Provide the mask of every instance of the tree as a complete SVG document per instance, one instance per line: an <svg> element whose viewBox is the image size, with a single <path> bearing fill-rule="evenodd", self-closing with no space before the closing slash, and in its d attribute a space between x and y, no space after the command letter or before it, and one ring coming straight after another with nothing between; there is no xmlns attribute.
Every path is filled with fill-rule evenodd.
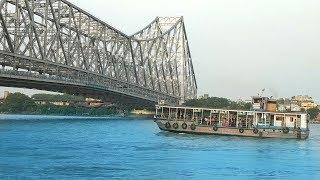
<svg viewBox="0 0 320 180"><path fill-rule="evenodd" d="M1 108L2 113L3 112L10 113L26 113L31 112L35 110L36 106L35 102L29 97L26 95L19 93L13 93L15 94L10 94L5 100Z"/></svg>
<svg viewBox="0 0 320 180"><path fill-rule="evenodd" d="M229 109L246 110L250 110L252 107L251 103L248 103L240 101L241 102L232 101L226 98L214 97L209 97L211 98L203 99L196 99L188 100L184 105L188 106L197 107L214 108L221 109L219 108Z"/></svg>
<svg viewBox="0 0 320 180"><path fill-rule="evenodd" d="M308 109L307 112L310 116L311 120L317 119L316 118L317 116L320 112L320 110L317 108L310 108L312 109Z"/></svg>

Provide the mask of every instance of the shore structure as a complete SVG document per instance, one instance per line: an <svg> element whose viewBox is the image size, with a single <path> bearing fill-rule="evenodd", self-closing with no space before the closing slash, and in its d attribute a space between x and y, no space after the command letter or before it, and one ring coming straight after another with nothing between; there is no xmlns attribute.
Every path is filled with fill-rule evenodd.
<svg viewBox="0 0 320 180"><path fill-rule="evenodd" d="M305 113L285 113L261 111L251 111L233 110L219 109L201 108L177 106L156 105L156 110L155 121L161 130L179 133L207 134L218 135L226 135L250 137L271 138L303 139L307 139L309 136L308 115Z"/></svg>

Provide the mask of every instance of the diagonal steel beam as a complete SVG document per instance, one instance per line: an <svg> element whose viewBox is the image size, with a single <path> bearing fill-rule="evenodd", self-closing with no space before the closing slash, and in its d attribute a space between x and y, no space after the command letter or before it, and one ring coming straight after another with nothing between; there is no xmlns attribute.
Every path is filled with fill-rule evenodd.
<svg viewBox="0 0 320 180"><path fill-rule="evenodd" d="M56 16L55 13L52 2L52 0L49 0L49 4L51 11L53 17L57 32L58 38L60 42L62 50L65 60L65 64L68 65L68 60L65 49L64 47L62 38L60 32L60 26L59 24Z"/></svg>
<svg viewBox="0 0 320 180"><path fill-rule="evenodd" d="M29 18L31 22L30 23L32 24L30 24L32 28L35 35L36 41L38 45L39 51L42 59L44 59L44 54L41 43L39 37L36 27L36 26L32 12L34 12L30 10L29 1L27 0L25 0L25 3Z"/></svg>
<svg viewBox="0 0 320 180"><path fill-rule="evenodd" d="M9 32L7 28L6 23L2 14L1 12L0 14L0 19L4 33L4 35L7 41L8 47L9 45L9 49L13 54L14 50L14 49L11 37L10 38Z"/></svg>

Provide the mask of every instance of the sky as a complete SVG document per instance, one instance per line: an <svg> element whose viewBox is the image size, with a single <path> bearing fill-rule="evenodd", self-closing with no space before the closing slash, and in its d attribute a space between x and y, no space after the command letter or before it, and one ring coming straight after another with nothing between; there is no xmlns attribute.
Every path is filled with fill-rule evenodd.
<svg viewBox="0 0 320 180"><path fill-rule="evenodd" d="M199 96L207 92L211 96L227 97L233 99L248 99L252 96L257 95L262 89L266 89L265 95L279 98L303 94L310 95L320 103L320 0L173 0L69 0L74 4L85 10L119 30L129 35L133 34L147 25L157 16L184 16L187 33L199 89L198 90ZM23 91L30 94L35 91Z"/></svg>

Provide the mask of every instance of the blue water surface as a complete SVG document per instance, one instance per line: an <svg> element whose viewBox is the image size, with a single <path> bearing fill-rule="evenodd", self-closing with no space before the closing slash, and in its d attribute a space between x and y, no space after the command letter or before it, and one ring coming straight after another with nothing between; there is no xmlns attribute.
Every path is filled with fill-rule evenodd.
<svg viewBox="0 0 320 180"><path fill-rule="evenodd" d="M320 125L311 125L311 137L307 140L263 139L220 136L207 136L169 133L170 132L161 132L153 121L149 119L119 118L112 117L100 118L57 117L0 115L0 179L125 179L306 179L320 179Z"/></svg>

